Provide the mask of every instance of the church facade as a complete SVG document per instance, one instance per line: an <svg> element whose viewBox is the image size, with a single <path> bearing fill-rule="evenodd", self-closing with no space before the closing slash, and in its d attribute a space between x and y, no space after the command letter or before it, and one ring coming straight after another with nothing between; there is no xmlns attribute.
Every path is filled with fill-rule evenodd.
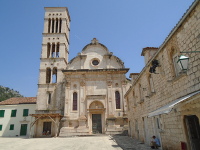
<svg viewBox="0 0 200 150"><path fill-rule="evenodd" d="M66 7L45 7L45 14L42 48L40 63L39 79L38 88L36 113L31 116L35 118L31 126L35 126L34 137L47 136L68 136L77 135L100 134L117 134L127 130L126 102L124 100L124 96L130 86L130 82L125 75L129 69L125 67L123 62L111 52L110 53L106 46L98 42L96 38L92 39L91 43L85 46L77 56L68 62L69 47L70 15Z"/></svg>

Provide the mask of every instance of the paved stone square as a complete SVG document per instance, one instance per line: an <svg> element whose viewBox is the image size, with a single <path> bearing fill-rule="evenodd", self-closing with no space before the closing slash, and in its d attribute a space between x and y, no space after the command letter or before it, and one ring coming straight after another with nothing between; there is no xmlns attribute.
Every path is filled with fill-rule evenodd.
<svg viewBox="0 0 200 150"><path fill-rule="evenodd" d="M98 136L87 136L59 138L31 138L15 137L17 138L9 137L1 137L0 140L0 150L11 150L9 149L16 150L47 150L45 149L52 150L123 150L149 150L150 148L151 147L145 145L138 141L134 140L131 138L127 136L115 136L102 135Z"/></svg>

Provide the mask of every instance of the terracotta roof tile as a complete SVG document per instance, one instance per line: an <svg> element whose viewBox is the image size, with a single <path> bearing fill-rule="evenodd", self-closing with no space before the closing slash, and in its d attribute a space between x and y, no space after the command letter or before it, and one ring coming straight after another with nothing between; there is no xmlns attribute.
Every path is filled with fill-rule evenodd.
<svg viewBox="0 0 200 150"><path fill-rule="evenodd" d="M36 97L14 97L9 99L8 99L4 101L0 102L0 105L7 105L22 104L36 104Z"/></svg>

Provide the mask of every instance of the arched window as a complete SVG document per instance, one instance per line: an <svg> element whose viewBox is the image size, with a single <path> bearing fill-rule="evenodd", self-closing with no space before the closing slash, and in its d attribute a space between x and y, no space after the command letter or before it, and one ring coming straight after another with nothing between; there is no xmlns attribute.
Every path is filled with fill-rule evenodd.
<svg viewBox="0 0 200 150"><path fill-rule="evenodd" d="M133 94L133 98L134 106L138 105L137 104L135 96L135 91L133 91L132 94Z"/></svg>
<svg viewBox="0 0 200 150"><path fill-rule="evenodd" d="M141 101L144 99L143 90L142 86L140 85L142 84L139 84L139 88L140 100Z"/></svg>
<svg viewBox="0 0 200 150"><path fill-rule="evenodd" d="M58 18L56 18L56 29L55 33L58 33Z"/></svg>
<svg viewBox="0 0 200 150"><path fill-rule="evenodd" d="M60 24L59 29L59 33L61 33L62 21L62 19L60 19Z"/></svg>
<svg viewBox="0 0 200 150"><path fill-rule="evenodd" d="M54 21L56 20L52 19L52 33L54 33Z"/></svg>
<svg viewBox="0 0 200 150"><path fill-rule="evenodd" d="M56 57L58 58L60 54L59 51L60 47L59 43L57 43L56 48Z"/></svg>
<svg viewBox="0 0 200 150"><path fill-rule="evenodd" d="M172 47L170 51L169 58L170 56L170 63L172 75L174 77L178 76L180 74L181 70L179 67L177 62L179 57L178 56L178 50L177 52L176 48Z"/></svg>
<svg viewBox="0 0 200 150"><path fill-rule="evenodd" d="M51 81L51 70L52 69L48 68L46 70L46 83L50 83Z"/></svg>
<svg viewBox="0 0 200 150"><path fill-rule="evenodd" d="M57 68L55 66L53 69L52 79L52 83L57 83Z"/></svg>
<svg viewBox="0 0 200 150"><path fill-rule="evenodd" d="M116 109L121 109L120 104L120 94L117 90L115 93L116 107Z"/></svg>
<svg viewBox="0 0 200 150"><path fill-rule="evenodd" d="M50 43L47 43L47 58L51 57L50 56L50 50L51 46Z"/></svg>
<svg viewBox="0 0 200 150"><path fill-rule="evenodd" d="M52 50L51 57L55 57L55 49L56 47L54 42L52 45Z"/></svg>
<svg viewBox="0 0 200 150"><path fill-rule="evenodd" d="M73 110L77 110L77 93L75 91L73 94Z"/></svg>
<svg viewBox="0 0 200 150"><path fill-rule="evenodd" d="M51 23L51 19L49 17L48 22L48 33L50 33Z"/></svg>
<svg viewBox="0 0 200 150"><path fill-rule="evenodd" d="M151 93L155 92L154 87L153 79L151 75L151 73L148 77L149 89L150 94Z"/></svg>

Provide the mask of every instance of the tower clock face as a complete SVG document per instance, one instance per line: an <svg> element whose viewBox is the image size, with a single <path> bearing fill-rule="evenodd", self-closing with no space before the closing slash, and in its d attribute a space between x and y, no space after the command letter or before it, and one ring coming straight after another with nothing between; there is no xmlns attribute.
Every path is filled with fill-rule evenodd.
<svg viewBox="0 0 200 150"><path fill-rule="evenodd" d="M93 65L96 66L100 63L99 62L97 59L94 59L92 62Z"/></svg>

